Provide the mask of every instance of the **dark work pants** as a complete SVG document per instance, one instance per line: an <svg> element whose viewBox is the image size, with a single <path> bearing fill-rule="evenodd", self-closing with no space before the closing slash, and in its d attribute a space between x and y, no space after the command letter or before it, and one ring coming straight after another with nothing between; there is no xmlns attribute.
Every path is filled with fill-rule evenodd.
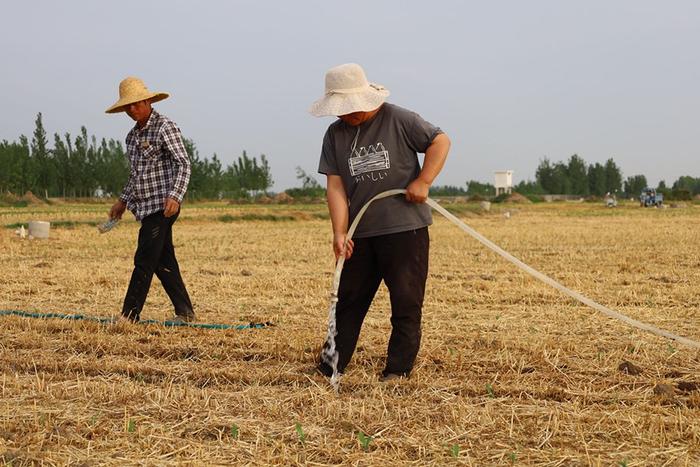
<svg viewBox="0 0 700 467"><path fill-rule="evenodd" d="M151 284L153 274L156 274L173 304L176 314L180 316L192 316L194 312L190 299L181 276L172 241L172 227L180 212L168 218L163 215L163 210L146 217L142 220L138 238L138 245L134 259L134 268L125 298L122 313L126 317L134 321L138 321Z"/></svg>
<svg viewBox="0 0 700 467"><path fill-rule="evenodd" d="M422 308L428 270L429 244L428 227L421 229L367 238L355 239L353 255L345 262L342 273L336 310L337 335L335 339L338 356L338 369L341 373L350 361L358 340L362 324L381 281L385 282L390 294L392 330L388 345L388 352L384 374L390 373L408 375L412 369L420 346ZM331 374L330 366L322 362L319 368L325 374Z"/></svg>

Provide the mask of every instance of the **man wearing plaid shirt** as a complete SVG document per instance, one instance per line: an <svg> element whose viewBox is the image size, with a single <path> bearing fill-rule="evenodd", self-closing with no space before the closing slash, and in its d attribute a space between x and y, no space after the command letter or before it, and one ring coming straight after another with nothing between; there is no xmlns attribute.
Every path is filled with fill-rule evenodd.
<svg viewBox="0 0 700 467"><path fill-rule="evenodd" d="M118 200L112 207L109 214L111 219L121 218L127 207L141 223L134 261L134 268L123 305L122 316L131 321L138 321L154 274L159 278L174 307L176 321L189 322L194 320L194 313L191 301L181 276L172 241L172 227L178 216L191 174L190 162L184 146L179 128L170 120L152 109L151 104L168 97L167 93L151 93L139 78L127 78L120 83L120 98L106 113L126 112L136 123L127 135L126 145L130 168L129 178Z"/></svg>

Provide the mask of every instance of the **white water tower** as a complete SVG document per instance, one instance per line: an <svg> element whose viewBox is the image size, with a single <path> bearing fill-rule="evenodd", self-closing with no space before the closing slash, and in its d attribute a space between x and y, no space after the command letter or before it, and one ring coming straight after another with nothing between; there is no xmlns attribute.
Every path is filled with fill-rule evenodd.
<svg viewBox="0 0 700 467"><path fill-rule="evenodd" d="M508 170L504 171L494 171L495 179L495 184L496 196L505 193L509 194L512 193L512 186L513 188L512 180L513 170Z"/></svg>

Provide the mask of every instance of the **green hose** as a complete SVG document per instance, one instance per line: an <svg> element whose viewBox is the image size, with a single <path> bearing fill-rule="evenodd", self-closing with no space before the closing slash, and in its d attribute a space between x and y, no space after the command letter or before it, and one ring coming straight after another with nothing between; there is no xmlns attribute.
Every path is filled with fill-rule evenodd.
<svg viewBox="0 0 700 467"><path fill-rule="evenodd" d="M46 313L19 311L20 310L0 310L0 316L17 316L29 318L48 319L56 319L82 321L90 321L97 322L101 324L113 324L118 320L115 318L109 318L89 316L78 314ZM188 327L193 328L222 330L231 329L237 330L250 329L258 329L273 325L269 322L263 323L253 323L237 325L223 324L190 323L175 321L141 320L137 324L153 324L162 325L168 327Z"/></svg>

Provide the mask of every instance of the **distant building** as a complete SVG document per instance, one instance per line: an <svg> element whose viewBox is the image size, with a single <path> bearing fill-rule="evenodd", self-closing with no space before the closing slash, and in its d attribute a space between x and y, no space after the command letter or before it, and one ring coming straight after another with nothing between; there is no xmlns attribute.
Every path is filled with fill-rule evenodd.
<svg viewBox="0 0 700 467"><path fill-rule="evenodd" d="M512 180L513 170L508 170L506 171L494 171L495 178L495 182L494 184L497 196L503 193L511 194L513 185Z"/></svg>

